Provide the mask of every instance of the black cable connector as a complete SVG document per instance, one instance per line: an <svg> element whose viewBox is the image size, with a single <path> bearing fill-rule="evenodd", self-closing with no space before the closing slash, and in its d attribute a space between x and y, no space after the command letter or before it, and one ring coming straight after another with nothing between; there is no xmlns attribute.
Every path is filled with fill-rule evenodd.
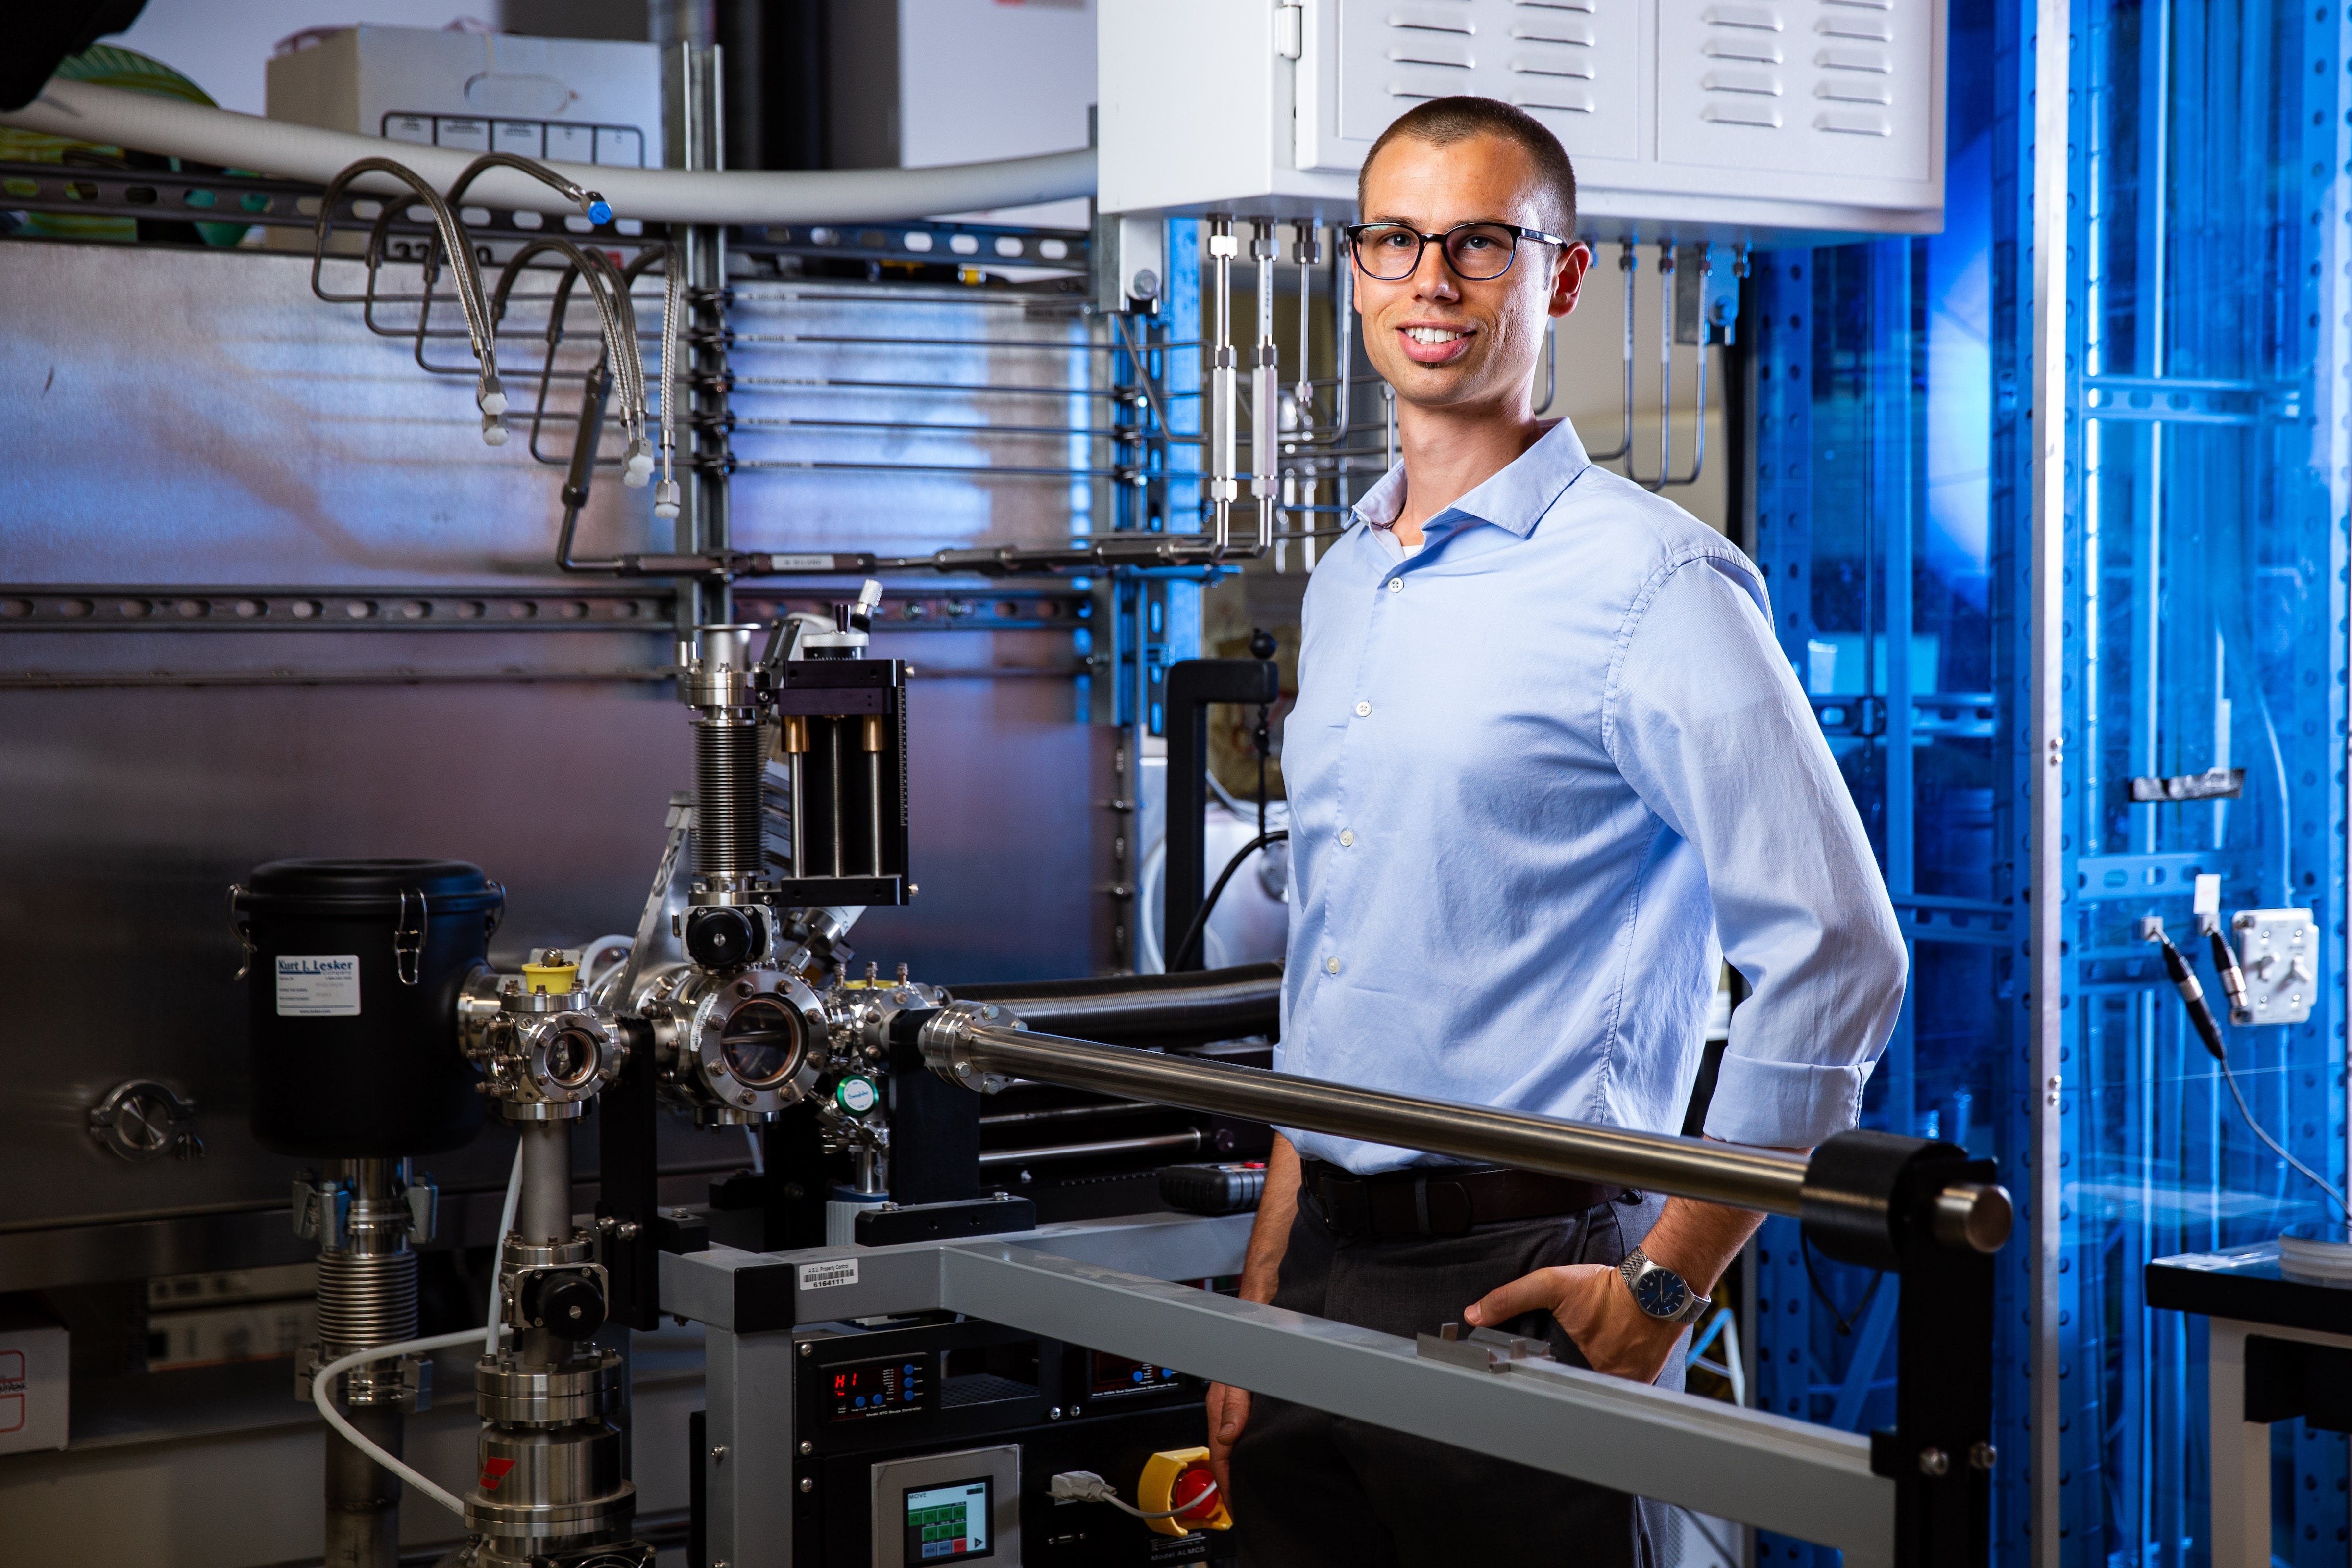
<svg viewBox="0 0 2352 1568"><path fill-rule="evenodd" d="M2147 939L2160 944L2168 974L2181 998L2193 1027L2215 1061L2226 1063L2226 1051L2219 1024L2204 996L2201 985L2185 958L2158 925L2151 929Z"/></svg>
<svg viewBox="0 0 2352 1568"><path fill-rule="evenodd" d="M2231 1010L2232 1022L2243 1023L2252 1021L2246 983L2235 952L2216 924L2208 931L2212 962Z"/></svg>

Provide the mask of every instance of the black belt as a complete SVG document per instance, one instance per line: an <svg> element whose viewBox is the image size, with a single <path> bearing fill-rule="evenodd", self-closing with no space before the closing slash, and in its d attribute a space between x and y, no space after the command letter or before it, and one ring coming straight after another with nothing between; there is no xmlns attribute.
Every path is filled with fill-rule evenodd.
<svg viewBox="0 0 2352 1568"><path fill-rule="evenodd" d="M1329 1230L1343 1237L1457 1236L1484 1224L1576 1214L1616 1201L1640 1202L1640 1194L1603 1184L1494 1166L1408 1168L1364 1177L1321 1160L1302 1159L1302 1184L1317 1197Z"/></svg>

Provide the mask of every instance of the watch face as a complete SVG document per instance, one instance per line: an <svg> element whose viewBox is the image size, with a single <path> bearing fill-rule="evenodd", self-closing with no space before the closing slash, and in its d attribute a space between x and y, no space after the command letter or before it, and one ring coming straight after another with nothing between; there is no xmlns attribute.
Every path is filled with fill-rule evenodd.
<svg viewBox="0 0 2352 1568"><path fill-rule="evenodd" d="M1633 1284L1633 1290L1638 1305L1648 1314L1659 1318L1670 1318L1683 1310L1690 1300L1689 1289L1677 1274L1662 1267L1653 1267Z"/></svg>

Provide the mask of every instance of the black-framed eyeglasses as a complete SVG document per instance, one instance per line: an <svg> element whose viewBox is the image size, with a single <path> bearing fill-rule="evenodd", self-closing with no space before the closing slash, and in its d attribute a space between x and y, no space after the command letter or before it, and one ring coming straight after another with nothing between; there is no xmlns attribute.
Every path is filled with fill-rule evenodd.
<svg viewBox="0 0 2352 1568"><path fill-rule="evenodd" d="M1482 221L1459 225L1443 233L1423 233L1397 223L1369 223L1344 226L1356 264L1371 279L1386 281L1404 280L1416 272L1426 245L1438 243L1448 267L1465 280L1490 280L1507 274L1515 259L1517 242L1522 238L1565 247L1573 242L1560 236L1500 222Z"/></svg>

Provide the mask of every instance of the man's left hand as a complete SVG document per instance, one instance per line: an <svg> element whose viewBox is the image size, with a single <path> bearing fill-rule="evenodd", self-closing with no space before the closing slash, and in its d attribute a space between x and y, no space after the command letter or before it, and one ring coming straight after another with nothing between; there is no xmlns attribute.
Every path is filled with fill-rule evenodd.
<svg viewBox="0 0 2352 1568"><path fill-rule="evenodd" d="M1666 1365L1683 1332L1683 1325L1660 1321L1640 1310L1618 1268L1602 1264L1544 1268L1496 1289L1465 1310L1465 1322L1473 1327L1492 1327L1535 1310L1550 1310L1594 1370L1645 1383L1654 1382Z"/></svg>

